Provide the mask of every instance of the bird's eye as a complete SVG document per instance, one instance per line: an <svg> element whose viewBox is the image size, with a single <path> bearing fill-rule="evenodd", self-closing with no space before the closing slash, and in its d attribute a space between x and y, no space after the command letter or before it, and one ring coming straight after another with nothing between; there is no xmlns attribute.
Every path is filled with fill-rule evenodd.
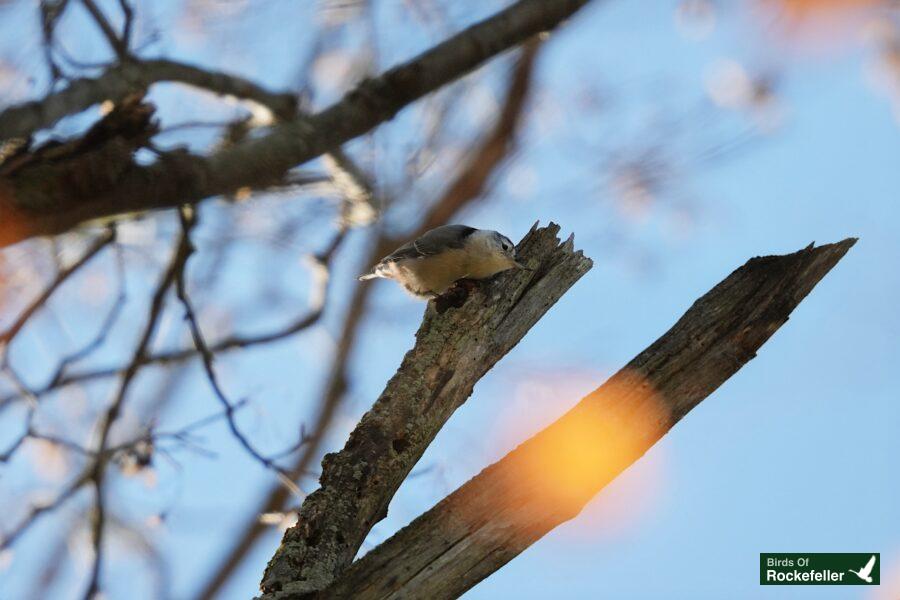
<svg viewBox="0 0 900 600"><path fill-rule="evenodd" d="M504 242L504 243L501 244L503 250L505 251L509 251L511 248L511 246Z"/></svg>

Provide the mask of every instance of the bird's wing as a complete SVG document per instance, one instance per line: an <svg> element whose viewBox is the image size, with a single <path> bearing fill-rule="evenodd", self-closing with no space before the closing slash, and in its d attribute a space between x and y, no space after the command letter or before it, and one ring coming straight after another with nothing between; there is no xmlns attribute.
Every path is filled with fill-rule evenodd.
<svg viewBox="0 0 900 600"><path fill-rule="evenodd" d="M876 559L875 555L872 555L871 557L863 569L862 569L860 574L864 577L868 577L873 569Z"/></svg>
<svg viewBox="0 0 900 600"><path fill-rule="evenodd" d="M384 258L381 262L387 262L422 258L433 255L448 248L461 248L464 239L473 233L476 229L463 225L446 225L432 229L416 239L402 246Z"/></svg>

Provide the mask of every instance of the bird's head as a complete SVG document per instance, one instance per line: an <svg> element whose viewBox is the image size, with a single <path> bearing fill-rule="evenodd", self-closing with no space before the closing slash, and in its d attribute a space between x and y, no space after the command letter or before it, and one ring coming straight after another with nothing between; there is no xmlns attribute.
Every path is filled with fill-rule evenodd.
<svg viewBox="0 0 900 600"><path fill-rule="evenodd" d="M516 247L510 239L496 231L484 231L485 244L495 260L509 268L514 268L526 270L532 270L517 260L516 253Z"/></svg>

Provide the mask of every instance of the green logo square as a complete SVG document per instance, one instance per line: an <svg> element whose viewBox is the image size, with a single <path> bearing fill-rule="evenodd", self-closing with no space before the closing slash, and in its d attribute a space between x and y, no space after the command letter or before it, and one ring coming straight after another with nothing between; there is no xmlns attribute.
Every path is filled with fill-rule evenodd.
<svg viewBox="0 0 900 600"><path fill-rule="evenodd" d="M760 553L760 585L880 585L880 553Z"/></svg>

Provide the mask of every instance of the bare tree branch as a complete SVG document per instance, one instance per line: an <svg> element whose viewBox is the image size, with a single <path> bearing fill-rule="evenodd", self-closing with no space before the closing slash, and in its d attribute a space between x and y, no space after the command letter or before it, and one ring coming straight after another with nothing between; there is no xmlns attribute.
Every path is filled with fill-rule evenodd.
<svg viewBox="0 0 900 600"><path fill-rule="evenodd" d="M129 58L106 70L100 77L75 80L65 89L38 101L34 101L11 107L0 113L0 140L31 135L37 130L49 127L65 116L77 113L106 100L119 101L129 95L144 90L152 84L162 82L177 82L224 96L232 96L254 102L270 110L275 120L284 121L297 117L297 98L293 93L271 91L240 76L206 69L177 61L161 59L139 61ZM334 168L332 180L345 195L352 210L344 215L345 221L357 224L368 224L374 217L374 199L366 174L338 147L327 154ZM213 125L220 127L228 123L188 123L166 128L165 133L184 126ZM290 185L304 184L307 180L285 176L283 183ZM308 180L314 182L319 180L315 177Z"/></svg>
<svg viewBox="0 0 900 600"><path fill-rule="evenodd" d="M357 562L322 598L386 599L413 598L454 599L498 569L559 524L576 516L591 498L644 453L691 410L755 356L758 349L788 318L790 313L855 243L855 238L838 243L802 250L793 254L753 258L694 303L684 316L665 334L559 420L495 463ZM416 419L393 407L385 406L383 420L396 419L417 426ZM391 477L376 468L366 472L366 478Z"/></svg>
<svg viewBox="0 0 900 600"><path fill-rule="evenodd" d="M344 202L342 206L340 224L345 227L356 224L364 225L373 222L377 216L374 187L366 174L346 155L342 149L338 148L325 155L325 162L335 186L343 196Z"/></svg>
<svg viewBox="0 0 900 600"><path fill-rule="evenodd" d="M350 563L373 525L386 516L387 506L401 483L449 417L470 395L475 384L591 266L591 261L573 249L572 237L561 246L556 236L560 227L553 225L542 229L532 229L518 246L518 254L535 271L506 273L477 293L462 308L439 315L430 303L412 349L371 410L361 419L342 452L325 456L319 489L306 498L299 514L298 524L286 532L282 544L269 564L262 585L263 592L307 593L324 589Z"/></svg>
<svg viewBox="0 0 900 600"><path fill-rule="evenodd" d="M168 208L247 187L263 189L278 182L288 170L333 149L390 119L405 106L471 71L488 59L541 32L551 29L576 12L588 0L521 0L497 14L463 31L408 62L398 66L373 79L366 80L339 102L310 117L301 116L273 127L268 134L221 150L210 157L201 157L184 152L165 154L154 165L116 164L116 173L83 182L77 189L53 181L67 173L65 165L45 169L40 180L15 178L0 180L0 223L14 224L0 229L0 244L7 245L32 236L60 233L86 220L129 212ZM109 161L105 156L101 165L85 160L84 169L97 168Z"/></svg>
<svg viewBox="0 0 900 600"><path fill-rule="evenodd" d="M229 95L254 101L270 109L278 118L289 119L295 116L296 100L293 94L270 91L246 79L233 75L205 69L177 61L157 59L153 60L132 60L115 65L96 78L83 78L72 81L67 87L40 100L28 102L10 107L0 112L0 139L24 137L36 131L50 127L66 116L78 113L107 100L117 102L126 96L160 82L178 82L213 92L220 95Z"/></svg>

